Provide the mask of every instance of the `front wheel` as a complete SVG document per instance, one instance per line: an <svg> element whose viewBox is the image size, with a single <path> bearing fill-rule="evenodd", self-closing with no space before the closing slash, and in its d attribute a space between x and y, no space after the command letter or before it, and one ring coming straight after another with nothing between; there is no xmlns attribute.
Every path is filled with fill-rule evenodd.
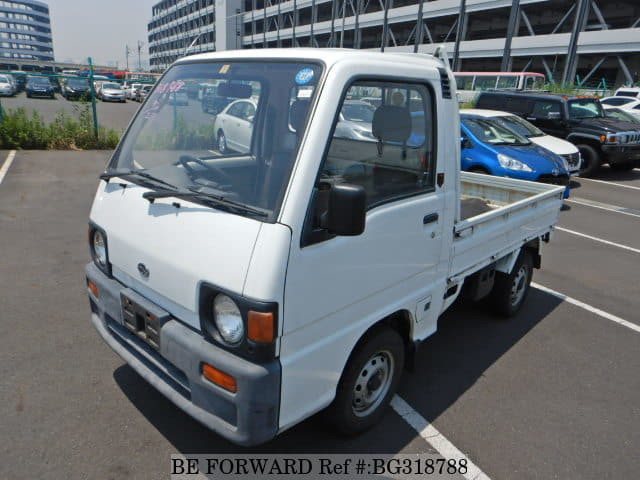
<svg viewBox="0 0 640 480"><path fill-rule="evenodd" d="M600 156L598 152L595 148L590 145L584 144L579 144L581 145L576 145L582 157L582 165L580 171L580 175L587 177L591 176L596 173L599 168L601 164Z"/></svg>
<svg viewBox="0 0 640 480"><path fill-rule="evenodd" d="M524 303L530 288L533 274L533 260L530 252L524 249L520 254L512 271L510 274L496 272L494 285L489 298L494 310L499 314L506 317L512 317L518 312Z"/></svg>
<svg viewBox="0 0 640 480"><path fill-rule="evenodd" d="M396 390L404 364L404 347L401 337L395 330L385 326L377 328L363 339L353 352L345 368L337 388L335 399L326 412L328 419L338 433L349 435L358 434L370 428L379 421Z"/></svg>

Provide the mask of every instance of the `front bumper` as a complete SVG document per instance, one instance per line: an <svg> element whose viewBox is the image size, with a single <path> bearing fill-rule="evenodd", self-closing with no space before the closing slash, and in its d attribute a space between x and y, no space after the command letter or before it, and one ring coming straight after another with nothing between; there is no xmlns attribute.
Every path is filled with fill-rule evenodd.
<svg viewBox="0 0 640 480"><path fill-rule="evenodd" d="M163 311L116 280L109 278L92 263L86 266L86 277L95 283L99 292L99 298L89 291L92 323L109 346L129 364L140 375L182 410L212 430L236 444L250 446L266 442L277 434L279 413L281 367L278 360L263 364L254 364L217 347L206 340L199 334L172 317L160 328L160 352L155 350L123 326L120 295L126 291L128 296L133 295L156 311ZM228 392L202 377L201 368L203 361L235 377L238 389L236 393Z"/></svg>
<svg viewBox="0 0 640 480"><path fill-rule="evenodd" d="M602 150L606 157L606 161L610 164L627 164L633 161L638 166L640 166L640 144L633 144L631 145L602 145Z"/></svg>

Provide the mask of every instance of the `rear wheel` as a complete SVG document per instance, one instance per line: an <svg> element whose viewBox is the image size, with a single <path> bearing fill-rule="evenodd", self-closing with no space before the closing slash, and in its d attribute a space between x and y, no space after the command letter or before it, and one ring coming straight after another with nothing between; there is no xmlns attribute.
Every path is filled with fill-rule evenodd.
<svg viewBox="0 0 640 480"><path fill-rule="evenodd" d="M228 151L227 143L226 141L226 137L223 131L219 129L217 136L217 147L219 152L223 154L227 153Z"/></svg>
<svg viewBox="0 0 640 480"><path fill-rule="evenodd" d="M507 317L512 317L518 312L524 303L528 294L533 273L533 260L530 252L524 249L520 254L512 271L510 274L496 272L494 286L489 297L490 302L497 314Z"/></svg>
<svg viewBox="0 0 640 480"><path fill-rule="evenodd" d="M601 164L600 156L598 152L595 148L590 145L584 144L576 145L582 156L582 164L580 172L580 175L587 177L593 175L599 168Z"/></svg>
<svg viewBox="0 0 640 480"><path fill-rule="evenodd" d="M335 399L326 412L328 419L339 434L355 435L368 429L379 421L396 390L404 364L404 346L400 335L389 327L383 326L375 329L362 340L350 357L337 388Z"/></svg>

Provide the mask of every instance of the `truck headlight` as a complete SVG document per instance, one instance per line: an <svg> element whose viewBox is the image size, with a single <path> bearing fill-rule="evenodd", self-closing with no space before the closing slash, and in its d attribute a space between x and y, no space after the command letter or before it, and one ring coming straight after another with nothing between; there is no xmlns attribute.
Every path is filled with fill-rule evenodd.
<svg viewBox="0 0 640 480"><path fill-rule="evenodd" d="M520 161L506 155L498 154L497 158L500 164L503 168L516 171L533 172L533 170L526 164Z"/></svg>
<svg viewBox="0 0 640 480"><path fill-rule="evenodd" d="M213 315L216 327L221 336L224 341L231 345L239 344L244 337L244 326L241 312L235 302L229 296L222 294L218 294L215 298L213 304Z"/></svg>
<svg viewBox="0 0 640 480"><path fill-rule="evenodd" d="M98 230L94 230L92 237L92 246L94 255L94 259L99 266L106 269L107 263L107 259L106 242L102 233Z"/></svg>

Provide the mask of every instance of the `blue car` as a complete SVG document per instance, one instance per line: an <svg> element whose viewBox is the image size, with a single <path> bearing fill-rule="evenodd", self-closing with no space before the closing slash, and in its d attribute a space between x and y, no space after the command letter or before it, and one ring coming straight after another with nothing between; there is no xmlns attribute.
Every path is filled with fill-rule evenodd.
<svg viewBox="0 0 640 480"><path fill-rule="evenodd" d="M461 170L532 181L536 181L566 186L564 198L568 198L570 193L570 175L564 159L548 150L533 143L527 138L506 127L501 123L490 117L475 116L461 112Z"/></svg>

